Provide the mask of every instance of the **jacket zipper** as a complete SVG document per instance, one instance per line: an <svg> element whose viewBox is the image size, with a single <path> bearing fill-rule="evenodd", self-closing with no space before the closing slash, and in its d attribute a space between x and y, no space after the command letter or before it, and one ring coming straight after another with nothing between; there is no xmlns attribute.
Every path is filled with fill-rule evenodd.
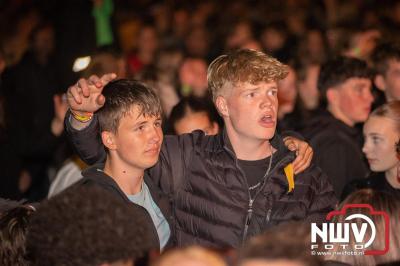
<svg viewBox="0 0 400 266"><path fill-rule="evenodd" d="M264 179L263 183L256 192L253 199L251 199L251 196L249 190L248 193L249 202L248 204L247 213L245 221L245 226L243 230L242 239L242 243L243 245L247 237L249 226L250 225L253 214L253 204L256 198L259 193L264 187L265 186L270 175L275 171L277 167L279 167L286 158L285 157L278 161L277 163L271 170L269 174ZM247 180L244 173L240 167L239 167L237 159L235 155L231 150L226 147L223 148L231 155L235 162L235 164L237 168L241 173L244 178L247 187L248 189L248 185ZM266 220L267 224L268 223L270 222L270 218L272 211L272 205L273 204L269 203L269 207L267 211Z"/></svg>
<svg viewBox="0 0 400 266"><path fill-rule="evenodd" d="M244 244L247 237L248 231L251 221L253 214L253 204L255 200L258 195L263 189L267 182L270 176L276 169L278 167L283 163L280 163L286 159L284 158L278 162L277 163L272 169L268 175L265 178L262 184L256 192L253 199L251 199L251 196L249 190L248 192L249 200L245 222L245 225L242 236L242 244ZM266 219L265 219L268 224L270 221L272 210L272 205L270 201L268 201L269 203L269 207L267 211ZM241 172L244 177L246 177L245 176L243 172L237 163L237 159L236 161L235 159L236 165ZM245 181L247 185L248 186L246 178L245 179Z"/></svg>
<svg viewBox="0 0 400 266"><path fill-rule="evenodd" d="M245 241L247 236L248 230L251 220L253 211L252 207L254 200L250 199L249 202L247 213L245 225L243 233L242 242L243 244Z"/></svg>
<svg viewBox="0 0 400 266"><path fill-rule="evenodd" d="M267 225L270 221L272 210L272 204L271 199L268 199L268 208L265 220L265 221Z"/></svg>

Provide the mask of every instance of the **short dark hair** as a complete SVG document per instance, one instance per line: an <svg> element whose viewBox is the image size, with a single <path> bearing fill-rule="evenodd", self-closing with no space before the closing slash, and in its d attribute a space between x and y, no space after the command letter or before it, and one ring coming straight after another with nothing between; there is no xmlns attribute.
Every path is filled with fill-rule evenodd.
<svg viewBox="0 0 400 266"><path fill-rule="evenodd" d="M175 129L175 123L182 119L190 112L198 113L202 112L206 113L207 117L208 117L210 122L215 122L219 123L218 114L213 104L210 100L191 96L187 97L183 97L173 108L170 115L168 120L168 124L170 128L168 129L169 133L174 134L176 133L174 127Z"/></svg>
<svg viewBox="0 0 400 266"><path fill-rule="evenodd" d="M160 101L155 92L144 84L138 81L130 79L121 79L110 82L103 88L103 94L105 97L105 103L103 107L99 109L97 113L101 130L116 133L121 119L130 112L132 107L136 105L140 108L140 115L158 116L162 113Z"/></svg>
<svg viewBox="0 0 400 266"><path fill-rule="evenodd" d="M400 61L400 45L397 43L380 43L375 49L371 57L376 73L377 74L385 75L386 71L387 71L389 66L388 64L390 60L393 60Z"/></svg>
<svg viewBox="0 0 400 266"><path fill-rule="evenodd" d="M118 53L110 51L98 51L98 52L91 56L91 60L89 64L86 69L84 69L82 73L82 77L87 78L88 78L93 75L101 76L105 74L113 72L117 73L118 71L118 60L122 57Z"/></svg>
<svg viewBox="0 0 400 266"><path fill-rule="evenodd" d="M326 104L326 93L329 88L335 87L342 84L351 78L364 78L371 79L373 75L372 70L368 66L366 62L359 59L341 56L329 60L321 66L320 72L317 85L320 92L322 104Z"/></svg>
<svg viewBox="0 0 400 266"><path fill-rule="evenodd" d="M315 266L323 265L317 256L312 256L309 249L309 243L311 243L310 231L311 231L309 223L293 222L289 222L287 223L281 224L249 240L239 252L239 265L245 261L254 259L269 260L275 260L286 259L292 261L296 261L304 263L304 265Z"/></svg>
<svg viewBox="0 0 400 266"><path fill-rule="evenodd" d="M20 205L8 210L1 214L0 225L0 264L6 266L10 265L17 266L24 266L29 264L25 257L26 253L26 235L30 216L35 211L31 206Z"/></svg>
<svg viewBox="0 0 400 266"><path fill-rule="evenodd" d="M67 265L98 265L105 262L113 263L122 260L134 260L140 257L151 248L151 244L148 232L149 228L143 217L142 212L128 204L122 201L112 194L94 186L76 186L62 192L54 197L43 202L32 217L28 230L27 241L27 249L29 257L34 265L48 266Z"/></svg>

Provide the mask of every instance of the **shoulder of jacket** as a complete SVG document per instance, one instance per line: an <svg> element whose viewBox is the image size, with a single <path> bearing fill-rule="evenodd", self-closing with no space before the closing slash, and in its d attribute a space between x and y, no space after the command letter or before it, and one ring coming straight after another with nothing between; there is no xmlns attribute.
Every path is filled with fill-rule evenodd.
<svg viewBox="0 0 400 266"><path fill-rule="evenodd" d="M355 144L354 145L354 140L351 139L343 133L341 132L328 130L324 130L324 131L320 133L310 140L310 144L315 148L320 150L329 149L336 149L347 150L352 148Z"/></svg>
<svg viewBox="0 0 400 266"><path fill-rule="evenodd" d="M316 165L312 163L309 167L302 172L296 175L295 174L295 179L296 183L306 185L311 185L315 183L319 183L322 181L321 178L326 178L327 180L327 176L322 172L321 168Z"/></svg>
<svg viewBox="0 0 400 266"><path fill-rule="evenodd" d="M219 135L206 135L202 130L196 130L191 133L179 135L180 136L174 135L169 135L165 136L164 142L168 150L175 146L179 146L184 149L189 149L195 151L209 151L219 149L222 147Z"/></svg>

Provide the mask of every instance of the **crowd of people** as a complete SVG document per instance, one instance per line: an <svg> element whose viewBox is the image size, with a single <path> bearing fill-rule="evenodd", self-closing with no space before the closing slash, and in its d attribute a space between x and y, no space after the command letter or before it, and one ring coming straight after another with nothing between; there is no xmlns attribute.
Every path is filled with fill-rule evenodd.
<svg viewBox="0 0 400 266"><path fill-rule="evenodd" d="M206 1L184 2L99 0L95 1L8 1L1 4L0 51L0 176L0 265L216 265L263 266L276 265L394 265L400 261L400 183L400 38L400 4L396 1L286 1L279 3L272 1ZM365 235L376 239L362 251L387 249L383 255L344 255L342 245L332 243L329 252L311 250L311 224L322 226L330 212L346 209L348 205L357 206L350 214L367 215L376 228L376 236L367 230ZM388 219L373 215L359 205L365 204L388 215ZM356 246L361 241L357 237L349 239L348 246ZM346 223L345 219L338 215L331 222ZM15 32L4 25L16 24Z"/></svg>

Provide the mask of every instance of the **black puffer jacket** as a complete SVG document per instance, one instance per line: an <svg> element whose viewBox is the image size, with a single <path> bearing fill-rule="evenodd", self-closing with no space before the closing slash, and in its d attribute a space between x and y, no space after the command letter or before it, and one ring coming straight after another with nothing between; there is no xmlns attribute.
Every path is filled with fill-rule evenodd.
<svg viewBox="0 0 400 266"><path fill-rule="evenodd" d="M274 159L271 170L250 208L247 182L243 172L238 166L236 157L225 132L216 136L206 136L200 131L196 131L191 134L187 134L180 136L166 136L162 148L159 161L153 168L149 169L149 173L154 182L159 185L162 190L169 195L172 203L175 221L174 232L178 245L198 244L215 247L239 247L244 239L260 233L270 226L289 220L307 220L315 222L320 222L324 220L327 213L335 207L336 199L332 188L325 175L316 167L312 166L302 173L296 176L294 192L288 194L288 185L283 168L296 157L285 148L279 136L275 137L272 144L278 151L273 155ZM89 163L104 159L104 151L97 136L98 123L95 118L87 128L79 132L72 129L67 122L67 130L82 159Z"/></svg>

